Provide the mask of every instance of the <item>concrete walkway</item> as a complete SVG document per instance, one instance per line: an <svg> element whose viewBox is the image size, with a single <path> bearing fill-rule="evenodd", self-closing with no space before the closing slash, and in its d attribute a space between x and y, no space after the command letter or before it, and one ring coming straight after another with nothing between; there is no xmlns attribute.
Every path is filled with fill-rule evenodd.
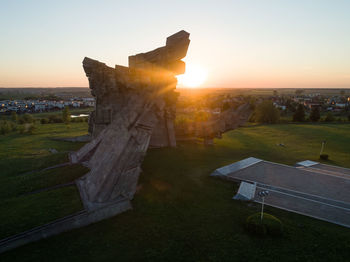
<svg viewBox="0 0 350 262"><path fill-rule="evenodd" d="M261 200L258 196L258 192L262 190L269 190L270 194L265 199L265 204L278 208L323 220L350 228L350 176L349 169L320 164L315 162L311 165L294 167L289 166L266 161L254 158L249 158L218 169L213 172L211 176L216 176L233 181L245 181L253 183L257 182L257 187L254 201L260 203Z"/></svg>

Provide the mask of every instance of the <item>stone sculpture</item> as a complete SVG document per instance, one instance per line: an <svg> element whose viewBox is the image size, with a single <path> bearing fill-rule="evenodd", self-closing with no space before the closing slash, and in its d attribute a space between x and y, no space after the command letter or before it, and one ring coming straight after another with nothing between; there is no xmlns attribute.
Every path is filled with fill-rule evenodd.
<svg viewBox="0 0 350 262"><path fill-rule="evenodd" d="M94 210L121 201L128 201L132 199L136 190L138 178L141 171L140 167L150 143L157 147L176 146L174 127L175 109L177 97L175 90L177 82L176 75L185 73L185 63L180 59L185 58L190 41L188 32L181 31L168 37L165 46L146 53L142 53L129 57L129 67L117 66L111 68L100 62L89 58L83 59L83 67L88 78L92 94L96 99L96 109L93 113L89 123L89 130L93 137L92 141L84 146L78 151L70 155L71 163L85 162L91 171L77 181L78 188L86 210Z"/></svg>
<svg viewBox="0 0 350 262"><path fill-rule="evenodd" d="M242 103L237 109L233 108L230 108L222 112L218 117L212 118L206 121L192 122L176 127L176 134L177 140L194 140L198 138L202 138L205 145L213 145L213 138L221 138L223 133L237 128L248 120L252 112L252 109L249 103Z"/></svg>

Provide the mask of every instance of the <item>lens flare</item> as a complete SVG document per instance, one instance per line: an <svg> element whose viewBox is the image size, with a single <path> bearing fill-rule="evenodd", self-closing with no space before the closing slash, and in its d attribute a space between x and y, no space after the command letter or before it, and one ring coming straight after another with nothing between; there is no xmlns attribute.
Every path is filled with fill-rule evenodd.
<svg viewBox="0 0 350 262"><path fill-rule="evenodd" d="M200 86L204 83L207 78L207 71L199 65L191 64L186 63L186 70L185 74L178 76L178 81L180 85L186 87L195 88Z"/></svg>

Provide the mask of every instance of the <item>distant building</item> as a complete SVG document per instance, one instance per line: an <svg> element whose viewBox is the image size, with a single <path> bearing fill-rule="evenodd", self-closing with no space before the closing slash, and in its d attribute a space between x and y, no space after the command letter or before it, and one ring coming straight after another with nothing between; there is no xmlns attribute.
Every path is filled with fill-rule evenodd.
<svg viewBox="0 0 350 262"><path fill-rule="evenodd" d="M34 110L37 112L41 112L46 110L46 104L44 103L35 103L34 106Z"/></svg>

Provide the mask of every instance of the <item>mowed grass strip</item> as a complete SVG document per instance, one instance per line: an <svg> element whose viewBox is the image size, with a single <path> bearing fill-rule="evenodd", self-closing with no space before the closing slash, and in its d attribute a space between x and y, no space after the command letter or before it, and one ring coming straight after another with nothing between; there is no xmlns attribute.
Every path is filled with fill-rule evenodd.
<svg viewBox="0 0 350 262"><path fill-rule="evenodd" d="M87 123L72 123L68 126L62 123L59 124L36 124L37 130L32 134L26 134L12 133L0 136L0 179L6 177L24 173L33 170L38 170L61 163L68 162L68 151L73 151L79 149L84 143L75 143L56 140L57 138L78 136L87 134ZM49 151L49 149L54 149L58 151L58 153L54 154Z"/></svg>
<svg viewBox="0 0 350 262"><path fill-rule="evenodd" d="M319 152L322 140L327 140L325 152L329 154L332 163L350 168L350 141L349 137L350 125L315 125L305 124L291 125L262 125L245 127L226 133L221 140L215 140L215 146L208 147L198 144L182 143L176 148L153 149L149 151L142 166L143 170L140 179L137 193L133 202L134 209L118 216L10 251L1 255L1 261L39 261L49 257L51 261L235 261L345 261L349 258L350 238L349 229L307 217L268 207L266 211L279 218L285 226L285 235L281 238L260 238L249 235L244 229L244 221L250 215L260 210L260 205L231 200L238 185L210 177L210 173L218 167L252 156L287 164L294 164L299 161L307 159L318 161ZM62 196L62 202L72 200L67 196ZM13 204L14 213L17 209L17 204ZM282 142L286 147L279 146Z"/></svg>
<svg viewBox="0 0 350 262"><path fill-rule="evenodd" d="M43 171L39 170L61 163L68 162L67 156L69 151L78 150L84 143L76 143L53 140L53 138L62 137L67 137L83 135L87 133L87 123L73 123L68 126L64 124L49 124L43 125L37 124L37 129L33 135L13 133L4 136L0 136L0 196L1 200L0 209L0 219L1 223L0 234L0 238L21 232L54 220L82 209L78 192L74 185L67 187L34 194L29 194L32 192L71 182L88 172L88 169L80 165L71 165ZM49 151L50 147L55 149L59 152L54 154Z"/></svg>
<svg viewBox="0 0 350 262"><path fill-rule="evenodd" d="M24 231L32 228L52 221L56 219L73 213L83 209L79 196L79 193L75 186L70 186L54 190L42 192L36 194L4 199L0 204L0 219L1 223L0 238L4 238Z"/></svg>
<svg viewBox="0 0 350 262"><path fill-rule="evenodd" d="M88 172L88 168L81 165L71 165L43 171L36 172L24 175L20 175L8 177L1 179L0 188L0 198L3 199L29 194L36 191L43 189L52 187L57 185L64 184L75 181L75 180Z"/></svg>

